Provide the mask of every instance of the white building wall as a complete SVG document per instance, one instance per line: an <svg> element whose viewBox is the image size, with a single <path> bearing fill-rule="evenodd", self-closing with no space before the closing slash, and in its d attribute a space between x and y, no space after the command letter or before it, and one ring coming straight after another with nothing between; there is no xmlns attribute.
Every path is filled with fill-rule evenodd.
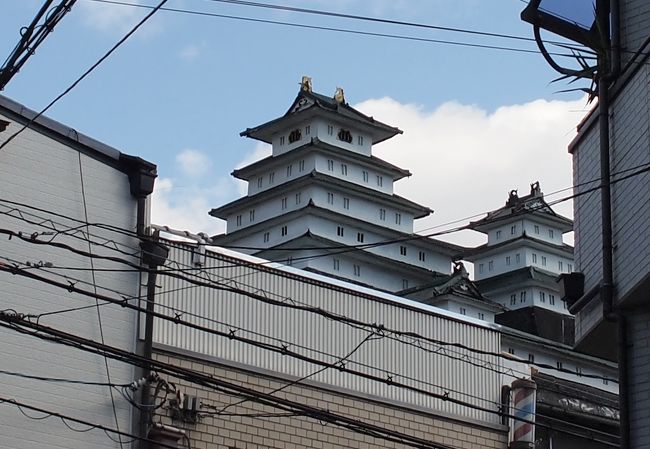
<svg viewBox="0 0 650 449"><path fill-rule="evenodd" d="M52 224L61 230L80 225L76 221L4 202L10 200L53 211L64 216L84 220L84 214L79 167L79 152L27 128L0 153L0 227L25 233L50 232ZM105 362L102 357L0 328L0 355L2 370L40 376L99 382L107 382ZM108 387L45 382L0 374L0 382L3 386L2 396L113 428L116 426ZM32 449L71 448L118 448L119 444L110 440L102 431L72 432L56 417L35 422L22 415L16 407L5 404L0 409L0 447ZM136 204L129 191L128 177L124 174L83 154L81 158L89 222L109 224L134 231L136 222ZM131 310L109 305L98 309L94 307L41 317L39 323L101 342L98 318L100 312L105 344L133 351L136 337L135 316ZM92 299L32 280L1 272L2 292L0 310L13 309L20 313L38 314L95 305ZM90 259L48 246L35 245L6 237L0 240L0 262L7 263L10 258L20 265L26 262L50 262L56 267L90 268ZM98 293L108 294L104 288L111 288L126 296L138 296L139 275L135 273L96 272ZM90 231L93 242L109 240L123 250L137 251L137 240L123 235L93 227ZM93 291L90 271L71 271L43 268L38 270L39 275L65 282L57 273L75 277L78 287ZM128 383L135 379L133 366L108 360L111 382ZM118 393L114 398L119 427L122 431L131 432L131 407ZM87 251L88 242L61 233L40 235L36 239L53 240ZM91 245L94 253L130 258L111 249ZM8 130L0 134L0 144L20 127L12 119L6 119L12 122ZM96 260L95 268L116 268L115 264ZM49 218L42 226L30 224L19 218L21 212L25 218L40 222Z"/></svg>

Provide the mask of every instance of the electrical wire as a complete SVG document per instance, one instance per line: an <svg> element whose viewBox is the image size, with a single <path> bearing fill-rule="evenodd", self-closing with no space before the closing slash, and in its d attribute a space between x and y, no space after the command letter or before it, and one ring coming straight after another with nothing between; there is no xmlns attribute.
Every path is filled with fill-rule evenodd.
<svg viewBox="0 0 650 449"><path fill-rule="evenodd" d="M55 383L64 383L94 386L104 386L114 388L128 387L132 384L118 384L107 382L100 382L79 380L64 378L59 378L44 376L32 375L13 371L3 370L0 369L0 375L4 375L28 379L37 380Z"/></svg>
<svg viewBox="0 0 650 449"><path fill-rule="evenodd" d="M169 0L161 0L157 6L151 7L151 11L142 19L123 37L113 46L99 59L93 64L80 76L62 92L56 97L44 108L26 123L23 126L23 127L8 137L0 146L0 152L12 141L26 129L30 127L34 122L71 91L82 81L108 58L123 44Z"/></svg>

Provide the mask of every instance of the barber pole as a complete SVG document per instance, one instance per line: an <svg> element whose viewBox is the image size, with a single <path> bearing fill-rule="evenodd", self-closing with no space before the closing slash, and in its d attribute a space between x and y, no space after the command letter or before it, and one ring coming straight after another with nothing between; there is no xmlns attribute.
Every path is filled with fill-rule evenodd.
<svg viewBox="0 0 650 449"><path fill-rule="evenodd" d="M535 414L536 392L536 385L534 381L525 379L518 379L511 383L512 413L512 423L511 428L509 449L530 449L534 448L535 438Z"/></svg>

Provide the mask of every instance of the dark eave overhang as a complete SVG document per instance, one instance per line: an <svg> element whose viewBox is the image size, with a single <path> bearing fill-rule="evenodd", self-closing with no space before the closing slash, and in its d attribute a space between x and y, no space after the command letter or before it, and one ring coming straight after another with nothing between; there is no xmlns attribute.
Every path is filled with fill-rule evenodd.
<svg viewBox="0 0 650 449"><path fill-rule="evenodd" d="M247 180L261 170L265 170L276 164L281 165L285 162L305 155L312 152L325 152L331 154L369 166L381 169L393 175L395 181L411 175L410 171L403 169L375 156L367 156L344 149L324 142L316 138L312 138L310 142L278 156L269 156L244 167L237 169L232 172L232 176L239 179Z"/></svg>
<svg viewBox="0 0 650 449"><path fill-rule="evenodd" d="M474 248L469 249L461 256L465 260L472 261L472 262L480 258L486 257L493 253L510 246L514 246L518 243L525 242L529 243L536 247L556 253L561 253L568 256L573 256L573 247L566 244L558 245L542 240L524 234L516 238L504 241L504 242L492 245L485 244Z"/></svg>
<svg viewBox="0 0 650 449"><path fill-rule="evenodd" d="M347 192L353 192L360 195L388 205L397 205L406 211L413 213L415 218L419 218L427 216L433 212L432 210L395 194L391 195L372 189L366 188L344 180L314 171L312 171L302 176L263 191L251 196L246 196L220 207L210 210L209 215L213 216L217 218L225 219L233 212L241 208L246 208L286 191L291 188L316 184L336 187Z"/></svg>
<svg viewBox="0 0 650 449"><path fill-rule="evenodd" d="M558 275L549 271L534 267L529 266L518 269L480 280L474 282L482 292L487 292L507 286L531 282L538 284L548 285L552 285L556 286Z"/></svg>
<svg viewBox="0 0 650 449"><path fill-rule="evenodd" d="M129 175L135 172L147 173L155 178L156 174L156 165L138 157L125 154L114 148L79 132L74 129L54 120L42 115L37 117L38 113L0 94L0 114L24 126L29 124L29 128L61 143Z"/></svg>
<svg viewBox="0 0 650 449"><path fill-rule="evenodd" d="M279 131L290 126L318 116L322 116L334 120L338 123L351 121L357 126L373 135L373 144L379 143L403 132L399 129L385 124L365 115L344 103L339 104L324 96L304 91L300 91L288 112L283 116L252 128L248 128L240 133L241 136L256 139L267 143L271 143L273 135ZM313 105L292 113L293 108L302 97L313 101Z"/></svg>
<svg viewBox="0 0 650 449"><path fill-rule="evenodd" d="M479 232L486 232L492 229L514 221L529 218L550 224L560 229L562 233L573 231L573 221L570 219L556 213L545 203L545 207L539 210L528 210L524 208L516 210L510 207L504 207L495 211L488 213L488 215L482 219L472 222L468 226L469 228ZM542 212L542 210L547 210L550 212Z"/></svg>
<svg viewBox="0 0 650 449"><path fill-rule="evenodd" d="M335 217L338 222L351 224L361 223L370 230L386 237L386 240L393 240L398 241L402 239L409 241L418 245L449 257L454 257L466 249L457 245L427 237L415 234L411 234L380 226L373 223L350 218L349 216L317 206L310 202L304 207L290 211L286 213L227 234L220 234L212 237L214 244L228 248L228 243L238 239L243 236L274 226L281 223L286 223L301 215L312 213L324 217L331 216Z"/></svg>

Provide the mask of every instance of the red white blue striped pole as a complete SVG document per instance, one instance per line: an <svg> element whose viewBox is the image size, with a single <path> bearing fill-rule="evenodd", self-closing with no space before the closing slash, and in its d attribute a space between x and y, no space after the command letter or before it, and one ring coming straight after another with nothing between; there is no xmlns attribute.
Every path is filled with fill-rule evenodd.
<svg viewBox="0 0 650 449"><path fill-rule="evenodd" d="M533 449L535 442L535 426L531 423L535 421L536 385L534 381L526 379L519 379L512 382L511 386L512 408L512 423L511 428L509 449Z"/></svg>

